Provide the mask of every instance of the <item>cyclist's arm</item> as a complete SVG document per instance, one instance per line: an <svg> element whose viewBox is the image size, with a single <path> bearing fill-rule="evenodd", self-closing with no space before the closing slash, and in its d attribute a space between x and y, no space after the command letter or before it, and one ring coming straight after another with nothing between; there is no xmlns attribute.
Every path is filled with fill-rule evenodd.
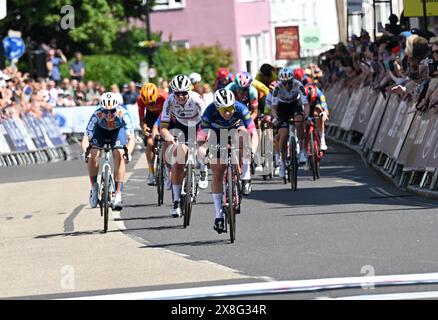
<svg viewBox="0 0 438 320"><path fill-rule="evenodd" d="M267 96L269 92L269 88L260 81L256 79L254 79L252 83L252 86L261 94L262 98L263 96Z"/></svg>
<svg viewBox="0 0 438 320"><path fill-rule="evenodd" d="M82 140L82 145L81 145L83 152L85 152L89 145L89 143L94 134L95 129L97 125L98 119L96 115L97 114L93 114L88 123L86 129L85 133Z"/></svg>
<svg viewBox="0 0 438 320"><path fill-rule="evenodd" d="M140 123L140 127L144 132L147 127L145 120L147 109L143 104L140 99L140 96L137 100L138 111Z"/></svg>
<svg viewBox="0 0 438 320"><path fill-rule="evenodd" d="M127 137L128 135L128 142L127 146L128 150L128 154L131 155L134 150L135 144L135 137L134 130L131 118L128 112L126 112L123 116L123 125L126 135Z"/></svg>
<svg viewBox="0 0 438 320"><path fill-rule="evenodd" d="M171 107L170 104L170 96L164 103L161 117L160 128L160 133L165 140L168 141L174 141L173 137L168 130L170 122Z"/></svg>

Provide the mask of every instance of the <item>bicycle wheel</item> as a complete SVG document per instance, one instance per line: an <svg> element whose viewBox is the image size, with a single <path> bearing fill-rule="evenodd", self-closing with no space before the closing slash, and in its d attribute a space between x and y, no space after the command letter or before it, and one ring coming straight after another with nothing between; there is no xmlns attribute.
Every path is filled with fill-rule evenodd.
<svg viewBox="0 0 438 320"><path fill-rule="evenodd" d="M310 153L309 162L312 172L313 177L313 181L315 181L317 178L317 170L316 165L317 161L316 160L315 147L314 142L315 144L314 138L313 131L310 131L310 136L309 140L310 148Z"/></svg>
<svg viewBox="0 0 438 320"><path fill-rule="evenodd" d="M158 152L157 167L157 172L156 177L157 181L156 181L158 200L158 206L160 206L163 204L164 190L164 163L162 155L162 151L160 147L160 151Z"/></svg>
<svg viewBox="0 0 438 320"><path fill-rule="evenodd" d="M227 211L227 221L229 225L229 231L230 239L231 243L234 243L236 235L235 222L235 213L234 202L235 204L234 194L235 184L233 180L233 172L232 167L228 167L227 174L227 204L228 202Z"/></svg>
<svg viewBox="0 0 438 320"><path fill-rule="evenodd" d="M110 179L109 175L110 175L108 166L106 166L104 172L104 178L103 199L104 219L104 225L103 232L106 233L108 229L109 206L110 205L109 200L110 202L109 194L110 190L109 189Z"/></svg>
<svg viewBox="0 0 438 320"><path fill-rule="evenodd" d="M193 171L192 164L188 164L187 167L186 177L184 203L183 201L184 211L184 218L183 227L186 228L190 223L192 204L191 200L192 198L192 190L193 176L192 178Z"/></svg>
<svg viewBox="0 0 438 320"><path fill-rule="evenodd" d="M289 166L289 178L291 185L292 192L297 190L297 184L298 164L298 156L296 148L297 147L295 138L293 136L290 141L290 146L291 156Z"/></svg>

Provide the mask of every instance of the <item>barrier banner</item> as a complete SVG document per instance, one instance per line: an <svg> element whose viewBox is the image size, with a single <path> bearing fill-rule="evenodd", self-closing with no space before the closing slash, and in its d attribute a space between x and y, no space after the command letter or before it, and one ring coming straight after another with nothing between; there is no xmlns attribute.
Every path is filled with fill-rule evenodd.
<svg viewBox="0 0 438 320"><path fill-rule="evenodd" d="M53 109L53 111L57 125L60 129L62 133L84 133L89 120L96 109L96 106L79 106L77 107L57 107ZM137 104L127 105L126 107L131 117L135 130L141 130L140 125Z"/></svg>
<svg viewBox="0 0 438 320"><path fill-rule="evenodd" d="M400 111L398 110L400 101L399 96L395 94L389 96L387 103L386 111L383 117L382 121L375 143L373 147L373 151L380 151L388 155L393 153L389 151L390 148L395 146L394 136L390 134L390 127L395 123L396 119L400 115Z"/></svg>
<svg viewBox="0 0 438 320"><path fill-rule="evenodd" d="M29 151L27 147L26 143L21 134L21 133L13 119L6 119L3 123L5 128L8 133L8 135L7 139L11 148L11 151L16 152L24 152Z"/></svg>
<svg viewBox="0 0 438 320"><path fill-rule="evenodd" d="M366 129L360 143L361 146L370 149L373 147L375 137L377 133L378 127L383 114L385 110L387 101L381 93L379 93L378 97L369 121Z"/></svg>
<svg viewBox="0 0 438 320"><path fill-rule="evenodd" d="M348 91L347 90L343 90L340 95L339 100L334 104L332 109L330 112L331 117L330 118L330 124L333 126L339 127L343 117L343 112L348 104L350 99L350 95Z"/></svg>
<svg viewBox="0 0 438 320"><path fill-rule="evenodd" d="M44 135L38 122L35 118L35 117L29 114L30 115L23 115L22 119L24 122L35 145L38 149L43 149L48 147L47 143L46 143Z"/></svg>
<svg viewBox="0 0 438 320"><path fill-rule="evenodd" d="M376 104L379 93L369 87L366 87L363 93L363 95L359 105L358 112L357 111L352 124L352 130L364 134L371 117L375 104Z"/></svg>
<svg viewBox="0 0 438 320"><path fill-rule="evenodd" d="M340 127L345 130L350 131L352 127L352 124L357 113L358 108L365 90L365 88L361 87L356 94L352 94L348 105L345 110L344 116L342 121Z"/></svg>
<svg viewBox="0 0 438 320"><path fill-rule="evenodd" d="M0 154L7 154L11 153L11 149L5 137L8 133L7 132L3 125L3 123L4 122L0 121Z"/></svg>
<svg viewBox="0 0 438 320"><path fill-rule="evenodd" d="M40 127L44 130L45 130L51 141L54 146L63 146L67 144L62 133L59 129L53 116L48 113L44 113L42 117L38 120L40 120Z"/></svg>
<svg viewBox="0 0 438 320"><path fill-rule="evenodd" d="M404 116L400 117L401 122L397 136L398 140L392 155L394 160L395 158L398 162L398 158L399 160L401 150L407 138L409 129L414 119L415 113L416 112L415 105L415 101L413 100L407 101L403 99L400 103L400 112L404 112Z"/></svg>

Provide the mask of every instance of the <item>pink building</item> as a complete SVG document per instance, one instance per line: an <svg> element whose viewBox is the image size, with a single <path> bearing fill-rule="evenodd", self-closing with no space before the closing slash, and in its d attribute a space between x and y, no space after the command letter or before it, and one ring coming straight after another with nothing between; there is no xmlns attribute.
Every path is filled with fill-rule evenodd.
<svg viewBox="0 0 438 320"><path fill-rule="evenodd" d="M250 71L254 76L261 64L271 61L271 36L269 0L167 0L163 1L158 0L159 5L154 6L154 11L150 14L151 28L153 32L163 31L162 40L167 41L171 40L178 46L189 47L219 44L224 48L231 49L233 53L235 71Z"/></svg>

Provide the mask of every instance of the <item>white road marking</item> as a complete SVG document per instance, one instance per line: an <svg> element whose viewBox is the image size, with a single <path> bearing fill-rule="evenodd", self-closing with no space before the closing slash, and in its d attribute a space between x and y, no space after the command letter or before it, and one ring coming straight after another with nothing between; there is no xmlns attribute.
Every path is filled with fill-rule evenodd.
<svg viewBox="0 0 438 320"><path fill-rule="evenodd" d="M289 281L279 281L229 285L188 288L139 292L80 297L66 299L69 300L131 300L178 299L188 299L237 296L248 295L288 293L299 292L308 292L346 288L361 288L364 284L368 284L372 283L375 287L394 285L431 284L438 284L438 273L428 273L424 274L391 275L362 277L351 277Z"/></svg>
<svg viewBox="0 0 438 320"><path fill-rule="evenodd" d="M425 299L434 299L438 298L438 291L428 291L426 292L414 292L400 293L378 294L363 295L355 296L351 296L335 298L325 297L320 297L315 300L402 300Z"/></svg>

